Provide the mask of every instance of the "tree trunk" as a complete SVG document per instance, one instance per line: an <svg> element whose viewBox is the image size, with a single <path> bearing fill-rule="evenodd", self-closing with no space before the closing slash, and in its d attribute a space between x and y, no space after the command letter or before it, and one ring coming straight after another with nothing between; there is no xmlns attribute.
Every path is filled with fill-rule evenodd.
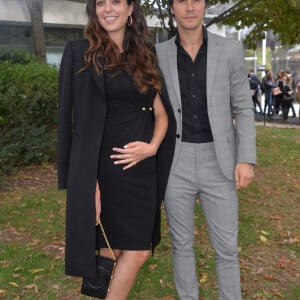
<svg viewBox="0 0 300 300"><path fill-rule="evenodd" d="M43 24L43 0L26 0L27 7L28 7L31 18L32 25L32 29L34 48L35 55L40 62L42 63L46 63L46 51L45 36Z"/></svg>

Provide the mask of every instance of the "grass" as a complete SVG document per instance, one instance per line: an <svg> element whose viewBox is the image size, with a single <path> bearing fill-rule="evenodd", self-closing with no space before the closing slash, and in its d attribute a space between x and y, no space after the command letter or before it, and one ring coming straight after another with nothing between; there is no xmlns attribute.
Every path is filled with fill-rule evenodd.
<svg viewBox="0 0 300 300"><path fill-rule="evenodd" d="M258 127L257 132L258 162L255 180L248 188L239 191L240 228L239 243L243 299L276 299L293 300L300 299L299 279L300 275L299 253L300 237L299 215L300 207L300 131L291 129L277 129ZM65 276L63 263L65 192L57 191L54 182L51 186L32 188L36 183L41 181L39 176L31 175L35 179L22 187L22 182L28 182L28 178L22 173L11 179L17 189L0 192L0 299L90 299L79 294L80 279ZM171 248L166 219L163 211L162 230L162 241L154 255L149 259L140 272L128 300L177 299L172 277ZM195 247L201 299L210 300L218 299L214 254L210 245L207 230L199 202L195 214Z"/></svg>

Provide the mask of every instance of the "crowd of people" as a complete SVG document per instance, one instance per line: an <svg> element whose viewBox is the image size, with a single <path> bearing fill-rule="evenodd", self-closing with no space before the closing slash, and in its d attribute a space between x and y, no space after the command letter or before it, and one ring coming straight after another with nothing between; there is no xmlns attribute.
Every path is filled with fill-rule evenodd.
<svg viewBox="0 0 300 300"><path fill-rule="evenodd" d="M299 73L295 71L292 74L288 71L279 70L275 76L273 75L272 71L266 70L266 74L260 80L256 74L255 74L253 69L248 70L248 76L251 93L255 111L266 116L268 120L282 118L283 121L287 121L289 116L290 110L292 114L291 117L296 118L296 113L294 105L295 102L300 101L300 77ZM262 95L264 98L264 103L263 108L261 103ZM259 111L256 110L258 106Z"/></svg>

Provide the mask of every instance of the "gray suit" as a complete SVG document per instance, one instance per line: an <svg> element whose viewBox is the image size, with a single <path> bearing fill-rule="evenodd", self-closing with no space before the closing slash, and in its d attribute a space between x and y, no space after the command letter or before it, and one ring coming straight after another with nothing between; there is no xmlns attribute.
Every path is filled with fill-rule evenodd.
<svg viewBox="0 0 300 300"><path fill-rule="evenodd" d="M208 32L207 65L207 103L208 115L214 142L203 144L192 144L181 142L182 126L181 100L177 66L177 47L175 43L175 37L157 46L157 55L160 68L164 76L171 103L173 107L177 123L177 135L175 153L165 199L165 205L169 224L173 247L174 278L180 300L198 299L198 286L195 271L195 260L193 251L194 229L193 213L194 213L195 198L199 195L213 245L216 252L216 260L218 281L221 299L241 300L238 257L237 252L238 212L238 204L233 173L237 162L256 163L256 134L253 107L241 43L231 39L227 39Z"/></svg>

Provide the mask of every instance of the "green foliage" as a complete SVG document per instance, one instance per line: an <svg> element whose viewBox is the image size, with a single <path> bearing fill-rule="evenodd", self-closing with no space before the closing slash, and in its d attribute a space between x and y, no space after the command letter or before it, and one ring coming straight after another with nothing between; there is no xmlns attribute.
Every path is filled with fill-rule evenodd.
<svg viewBox="0 0 300 300"><path fill-rule="evenodd" d="M11 49L2 47L1 49L0 47L0 63L4 63L5 62L15 64L26 64L34 62L35 60L34 56L26 51L22 49Z"/></svg>
<svg viewBox="0 0 300 300"><path fill-rule="evenodd" d="M58 72L56 68L52 66L40 64L35 62L27 64L13 64L6 62L0 64L0 128L1 132L0 141L0 175L14 170L16 166L39 163L54 159L54 130L56 122L57 98L57 80Z"/></svg>
<svg viewBox="0 0 300 300"><path fill-rule="evenodd" d="M300 0L234 0L210 0L208 5L223 4L231 4L230 8L220 15L212 19L207 25L208 27L213 24L224 25L228 25L236 28L237 30L245 28L251 28L245 42L250 48L256 48L258 41L262 40L265 36L265 32L272 30L274 34L276 34L282 45L290 45L300 43ZM158 7L158 16L161 20L167 17L172 20L172 16L166 13L168 9L168 1L164 0L146 0L142 3L145 8L145 13L150 15L149 8ZM164 26L166 30L173 34L175 33L173 26L168 27Z"/></svg>
<svg viewBox="0 0 300 300"><path fill-rule="evenodd" d="M246 28L252 28L246 39L245 43L250 47L256 47L257 42L265 37L265 32L271 30L276 34L283 45L300 43L300 29L298 25L300 22L300 0L294 0L233 0L233 6L223 14L215 18L211 23L220 23L232 26L237 29ZM212 0L209 4L216 4L217 2L224 3L230 2L226 0L220 1Z"/></svg>

